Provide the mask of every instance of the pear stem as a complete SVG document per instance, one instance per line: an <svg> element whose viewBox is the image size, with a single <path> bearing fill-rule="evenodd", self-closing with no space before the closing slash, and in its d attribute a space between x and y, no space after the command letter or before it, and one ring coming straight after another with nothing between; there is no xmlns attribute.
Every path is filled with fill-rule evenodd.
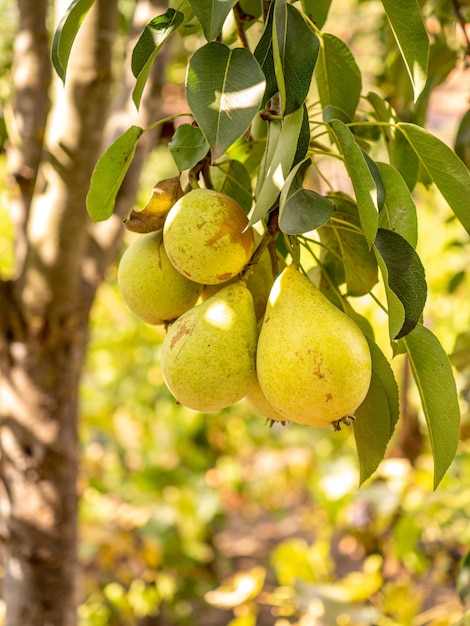
<svg viewBox="0 0 470 626"><path fill-rule="evenodd" d="M269 247L272 267L273 271L273 275L277 275L277 258L272 245L274 242L276 237L279 232L278 217L278 209L275 209L270 213L265 232L262 237L262 238L249 261L245 267L241 275L242 280L250 272L253 266L257 264L265 249Z"/></svg>

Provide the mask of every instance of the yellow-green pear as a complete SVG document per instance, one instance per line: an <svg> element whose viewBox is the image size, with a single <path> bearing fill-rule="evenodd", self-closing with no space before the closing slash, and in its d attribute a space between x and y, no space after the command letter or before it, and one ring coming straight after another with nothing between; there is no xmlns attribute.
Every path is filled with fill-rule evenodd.
<svg viewBox="0 0 470 626"><path fill-rule="evenodd" d="M246 397L247 404L257 413L265 417L269 420L282 422L287 421L285 417L278 412L268 401L256 377Z"/></svg>
<svg viewBox="0 0 470 626"><path fill-rule="evenodd" d="M257 346L257 374L260 386L268 402L287 420L311 426L322 427L351 416L364 399L369 389L371 374L371 359L367 341L358 326L346 315L332 304L295 265L288 265L276 280L271 291Z"/></svg>
<svg viewBox="0 0 470 626"><path fill-rule="evenodd" d="M161 229L155 232L142 234L132 241L123 254L119 264L117 277L119 289L123 300L134 314L145 322L152 324L163 324L176 318L195 305L202 290L202 285L191 281L177 271L167 257L163 243L163 233Z"/></svg>
<svg viewBox="0 0 470 626"><path fill-rule="evenodd" d="M164 227L164 244L168 256L178 271L190 279L203 284L217 284L226 282L241 272L250 259L254 246L254 236L252 227L247 229L248 219L239 204L227 195L210 189L198 188L187 193L174 204L167 215Z"/></svg>
<svg viewBox="0 0 470 626"><path fill-rule="evenodd" d="M161 368L164 381L176 400L185 406L200 411L215 411L229 406L246 395L255 377L256 346L258 333L252 296L242 280L225 287L204 302L192 308L176 320L169 328L162 345L161 358Z"/></svg>

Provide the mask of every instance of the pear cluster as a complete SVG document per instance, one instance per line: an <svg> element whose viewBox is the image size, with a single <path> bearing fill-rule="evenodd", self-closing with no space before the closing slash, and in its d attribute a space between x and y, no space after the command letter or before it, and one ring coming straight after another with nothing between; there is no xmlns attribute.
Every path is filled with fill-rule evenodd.
<svg viewBox="0 0 470 626"><path fill-rule="evenodd" d="M256 256L257 263L252 266L251 261L261 237L249 226L245 213L231 197L209 189L195 189L177 198L167 212L161 228L153 232L142 231L122 255L118 270L118 284L123 299L134 314L150 324L165 324L166 332L161 351L161 368L164 381L178 403L198 411L209 412L225 408L245 398L255 411L273 421L290 421L317 427L338 424L352 416L367 394L371 377L371 357L366 339L356 324L332 304L295 265L281 266L277 277L268 248Z"/></svg>

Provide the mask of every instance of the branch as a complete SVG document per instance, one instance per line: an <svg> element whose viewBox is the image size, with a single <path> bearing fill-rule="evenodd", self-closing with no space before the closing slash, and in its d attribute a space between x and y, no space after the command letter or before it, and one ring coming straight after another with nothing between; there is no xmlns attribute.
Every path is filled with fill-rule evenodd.
<svg viewBox="0 0 470 626"><path fill-rule="evenodd" d="M462 12L462 8L459 0L452 0L452 2L457 19L462 29L463 36L465 40L466 44L464 50L465 56L470 57L470 38L467 32L467 22Z"/></svg>

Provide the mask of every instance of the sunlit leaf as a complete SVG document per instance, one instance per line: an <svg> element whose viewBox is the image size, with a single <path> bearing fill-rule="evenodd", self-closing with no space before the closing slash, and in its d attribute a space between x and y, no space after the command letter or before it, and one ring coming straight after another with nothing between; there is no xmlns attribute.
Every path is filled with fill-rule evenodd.
<svg viewBox="0 0 470 626"><path fill-rule="evenodd" d="M132 126L115 140L102 155L95 167L91 177L90 187L86 199L86 205L89 214L94 221L100 221L108 219L113 213L117 194L127 171L132 161L138 141L144 130L137 126Z"/></svg>
<svg viewBox="0 0 470 626"><path fill-rule="evenodd" d="M409 242L409 244L415 248L417 243L417 235L418 229L416 207L410 192L405 182L399 172L392 166L386 163L378 162L377 164L385 190L385 202L379 214L379 226L396 232Z"/></svg>
<svg viewBox="0 0 470 626"><path fill-rule="evenodd" d="M312 190L304 189L302 185L312 160L307 158L292 169L286 180L280 196L279 228L285 233L293 235L299 235L317 229L328 221L333 211L333 203L323 196Z"/></svg>
<svg viewBox="0 0 470 626"><path fill-rule="evenodd" d="M399 123L398 128L405 136L417 155L423 167L428 174L468 233L470 233L470 173L466 166L453 151L445 143L422 128L410 123Z"/></svg>
<svg viewBox="0 0 470 626"><path fill-rule="evenodd" d="M397 339L411 332L421 318L427 295L427 288L424 269L420 259L412 246L399 234L390 230L379 228L374 245L384 263L387 267L388 275L388 288L398 297L404 308L405 317L403 325L397 334L392 338Z"/></svg>
<svg viewBox="0 0 470 626"><path fill-rule="evenodd" d="M246 49L240 48L231 49L221 42L210 42L196 51L189 62L186 84L186 99L197 122L210 144L213 160L218 159L232 143L242 136L249 126L261 103L265 88L265 77L255 57Z"/></svg>
<svg viewBox="0 0 470 626"><path fill-rule="evenodd" d="M415 102L425 86L427 77L429 54L429 39L424 24L419 4L416 0L382 0L385 11L407 69L413 88Z"/></svg>
<svg viewBox="0 0 470 626"><path fill-rule="evenodd" d="M184 14L171 8L164 14L154 18L146 25L139 38L133 50L131 64L131 68L136 80L135 86L132 93L133 100L137 108L139 108L143 91L153 63L162 46L184 21Z"/></svg>
<svg viewBox="0 0 470 626"><path fill-rule="evenodd" d="M216 38L221 31L226 18L238 0L188 0L195 15L201 24L204 35L208 42Z"/></svg>
<svg viewBox="0 0 470 626"><path fill-rule="evenodd" d="M288 4L283 0L275 0L274 5L272 36L272 49L274 61L274 68L277 84L281 99L282 114L288 115L302 106L310 89L310 84L319 51L319 43L318 38L307 25L304 19L295 6ZM300 40L303 45L298 45Z"/></svg>
<svg viewBox="0 0 470 626"><path fill-rule="evenodd" d="M346 44L339 38L328 33L322 33L320 52L316 68L316 76L320 99L324 112L325 121L336 118L346 122L352 121L358 104L362 86L361 73L352 54Z"/></svg>
<svg viewBox="0 0 470 626"><path fill-rule="evenodd" d="M278 91L277 80L274 67L273 46L273 27L274 1L270 6L266 20L264 30L261 37L254 50L254 56L258 61L264 73L266 80L266 87L262 102L263 107Z"/></svg>
<svg viewBox="0 0 470 626"><path fill-rule="evenodd" d="M67 67L71 49L76 36L85 17L92 6L95 0L74 0L68 7L54 33L51 50L51 60L58 75L63 82L65 81Z"/></svg>
<svg viewBox="0 0 470 626"><path fill-rule="evenodd" d="M361 150L357 144L352 133L346 125L339 120L331 120L330 125L333 131L339 147L343 155L346 168L351 179L355 194L362 228L369 243L371 244L375 238L378 226L378 208L377 187Z"/></svg>
<svg viewBox="0 0 470 626"><path fill-rule="evenodd" d="M276 201L279 196L288 174L291 168L297 148L299 136L302 127L303 119L303 109L300 108L284 118L270 161L266 166L261 186L256 199L256 204L249 222L252 225L264 218Z"/></svg>
<svg viewBox="0 0 470 626"><path fill-rule="evenodd" d="M373 474L384 457L387 447L392 436L399 417L399 402L398 387L393 372L387 359L375 343L368 339L372 360L372 373L371 386L365 399L361 405L355 412L356 420L353 424L360 469L360 480L361 484Z"/></svg>
<svg viewBox="0 0 470 626"><path fill-rule="evenodd" d="M409 356L412 373L418 389L428 429L434 461L434 487L437 487L454 459L459 439L460 425L460 412L455 381L449 359L436 336L428 329L421 325L417 325L415 329L402 340Z"/></svg>
<svg viewBox="0 0 470 626"><path fill-rule="evenodd" d="M178 126L171 140L168 145L171 154L180 172L191 168L199 162L208 153L209 145L201 129L190 124L183 124Z"/></svg>

